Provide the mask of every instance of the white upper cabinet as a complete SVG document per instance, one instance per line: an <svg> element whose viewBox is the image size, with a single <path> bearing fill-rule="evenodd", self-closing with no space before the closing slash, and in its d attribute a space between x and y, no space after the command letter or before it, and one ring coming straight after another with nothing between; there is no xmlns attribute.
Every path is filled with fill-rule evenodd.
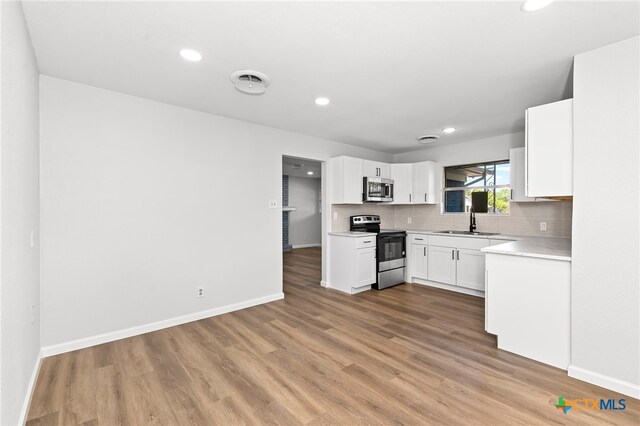
<svg viewBox="0 0 640 426"><path fill-rule="evenodd" d="M439 204L441 190L438 176L439 168L437 163L429 161L410 164L389 164L345 156L341 156L330 159L330 166L331 204L363 204L363 177L381 178L392 179L394 183L394 200L391 204L399 205L408 204Z"/></svg>
<svg viewBox="0 0 640 426"><path fill-rule="evenodd" d="M363 187L363 160L356 158L343 156L330 159L331 187L331 204L361 204L363 199L362 195Z"/></svg>
<svg viewBox="0 0 640 426"><path fill-rule="evenodd" d="M386 178L389 179L391 178L391 169L390 164L379 162L367 160L363 160L363 176L370 177Z"/></svg>
<svg viewBox="0 0 640 426"><path fill-rule="evenodd" d="M536 200L535 198L526 197L525 176L525 147L521 148L514 148L509 150L510 166L510 175L511 197L511 202L532 202Z"/></svg>
<svg viewBox="0 0 640 426"><path fill-rule="evenodd" d="M394 182L394 201L390 204L411 204L413 200L413 164L391 164L391 178Z"/></svg>
<svg viewBox="0 0 640 426"><path fill-rule="evenodd" d="M413 189L412 204L437 204L439 201L439 196L440 192L438 174L438 167L437 163L429 161L422 162L413 164Z"/></svg>
<svg viewBox="0 0 640 426"><path fill-rule="evenodd" d="M573 99L562 101L530 108L526 112L526 130L525 173L526 197L549 197L572 196L573 154Z"/></svg>

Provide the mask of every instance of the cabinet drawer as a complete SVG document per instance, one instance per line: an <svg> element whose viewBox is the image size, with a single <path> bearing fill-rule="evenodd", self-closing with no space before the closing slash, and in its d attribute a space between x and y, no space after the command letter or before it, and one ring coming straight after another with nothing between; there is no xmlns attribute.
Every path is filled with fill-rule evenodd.
<svg viewBox="0 0 640 426"><path fill-rule="evenodd" d="M376 237L377 236L373 235L372 236L364 237L360 237L356 239L356 248L358 249L362 248L375 247L376 245Z"/></svg>
<svg viewBox="0 0 640 426"><path fill-rule="evenodd" d="M467 237L445 236L433 235L429 237L429 245L457 248L472 249L478 250L482 248L490 246L490 240L485 238L471 238Z"/></svg>
<svg viewBox="0 0 640 426"><path fill-rule="evenodd" d="M413 244L427 245L429 242L428 235L424 234L411 234L410 242Z"/></svg>

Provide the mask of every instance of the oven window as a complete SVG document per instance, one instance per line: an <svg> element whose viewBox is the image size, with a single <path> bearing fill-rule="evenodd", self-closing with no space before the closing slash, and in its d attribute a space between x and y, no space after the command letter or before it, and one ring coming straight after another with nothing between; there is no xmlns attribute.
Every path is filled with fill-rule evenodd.
<svg viewBox="0 0 640 426"><path fill-rule="evenodd" d="M402 235L397 237L379 237L378 245L379 257L379 261L381 262L403 258L405 249L404 244L405 239Z"/></svg>

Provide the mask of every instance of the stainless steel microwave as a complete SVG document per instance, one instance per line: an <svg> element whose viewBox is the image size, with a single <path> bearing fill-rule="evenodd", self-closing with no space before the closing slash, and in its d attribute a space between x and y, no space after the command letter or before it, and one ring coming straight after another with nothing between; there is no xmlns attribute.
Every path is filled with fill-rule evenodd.
<svg viewBox="0 0 640 426"><path fill-rule="evenodd" d="M393 188L394 186L393 181L394 180L374 177L363 177L363 202L393 202Z"/></svg>

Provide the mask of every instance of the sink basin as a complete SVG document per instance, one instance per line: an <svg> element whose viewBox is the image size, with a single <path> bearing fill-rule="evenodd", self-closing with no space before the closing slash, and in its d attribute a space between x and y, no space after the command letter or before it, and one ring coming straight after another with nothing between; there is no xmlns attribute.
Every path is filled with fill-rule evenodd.
<svg viewBox="0 0 640 426"><path fill-rule="evenodd" d="M445 234L466 235L474 235L483 236L500 235L497 233L482 232L478 232L451 230L445 230L443 231L437 231L434 233L441 234Z"/></svg>

